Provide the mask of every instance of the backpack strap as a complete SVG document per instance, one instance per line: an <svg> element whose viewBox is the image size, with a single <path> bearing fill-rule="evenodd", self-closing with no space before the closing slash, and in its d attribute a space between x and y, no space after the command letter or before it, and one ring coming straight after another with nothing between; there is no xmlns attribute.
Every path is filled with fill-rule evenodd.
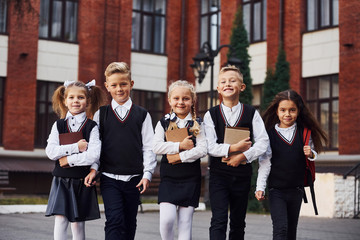
<svg viewBox="0 0 360 240"><path fill-rule="evenodd" d="M315 215L318 215L318 212L316 203L314 187L313 180L314 180L311 174L311 172L310 168L315 167L313 166L309 166L314 163L310 163L310 160L306 157L305 156L306 166L306 175L307 179L306 180L310 188L311 195L314 209L315 213ZM304 129L303 136L303 140L304 146L307 145L309 145L309 141L311 134L311 130L305 127ZM303 198L305 203L308 203L307 196L306 198L305 188Z"/></svg>

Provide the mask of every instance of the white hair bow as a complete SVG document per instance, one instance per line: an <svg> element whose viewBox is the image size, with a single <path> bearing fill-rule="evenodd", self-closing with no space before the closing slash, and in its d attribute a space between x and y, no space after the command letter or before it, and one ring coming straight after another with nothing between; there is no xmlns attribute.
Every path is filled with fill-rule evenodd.
<svg viewBox="0 0 360 240"><path fill-rule="evenodd" d="M96 85L96 82L94 78L93 80L85 84L85 86L89 89L87 90L91 90L91 86L92 87Z"/></svg>
<svg viewBox="0 0 360 240"><path fill-rule="evenodd" d="M64 87L66 88L70 85L76 82L77 81L71 80L66 80L64 83Z"/></svg>

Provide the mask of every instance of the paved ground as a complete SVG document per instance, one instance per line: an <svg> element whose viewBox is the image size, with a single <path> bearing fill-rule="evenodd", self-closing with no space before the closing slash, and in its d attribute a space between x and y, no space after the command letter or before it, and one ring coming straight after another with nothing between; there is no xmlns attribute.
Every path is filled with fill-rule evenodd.
<svg viewBox="0 0 360 240"><path fill-rule="evenodd" d="M44 240L52 239L53 221L54 217L44 217L43 213L28 213L24 214L0 214L0 240ZM298 228L298 239L303 240L307 239L326 240L351 240L360 239L360 219L329 219L323 218L301 217ZM246 239L253 240L264 240L271 239L271 220L269 215L262 215L248 214L247 218ZM138 214L138 224L136 240L155 240L160 239L158 227L159 223L159 212L147 212ZM200 211L194 213L193 234L193 240L203 240L208 239L208 230L211 213L208 211ZM86 223L86 239L93 240L105 239L103 229L105 219L102 213L102 218L98 220L90 221ZM71 239L70 234L69 230L69 239Z"/></svg>

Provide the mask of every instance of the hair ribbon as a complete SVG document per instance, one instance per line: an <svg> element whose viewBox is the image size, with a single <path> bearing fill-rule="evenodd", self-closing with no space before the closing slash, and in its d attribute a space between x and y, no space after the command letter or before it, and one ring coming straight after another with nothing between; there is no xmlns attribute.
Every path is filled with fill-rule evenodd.
<svg viewBox="0 0 360 240"><path fill-rule="evenodd" d="M88 89L90 92L91 88L92 86L93 88L96 84L96 82L94 78L93 80L85 84L85 85Z"/></svg>

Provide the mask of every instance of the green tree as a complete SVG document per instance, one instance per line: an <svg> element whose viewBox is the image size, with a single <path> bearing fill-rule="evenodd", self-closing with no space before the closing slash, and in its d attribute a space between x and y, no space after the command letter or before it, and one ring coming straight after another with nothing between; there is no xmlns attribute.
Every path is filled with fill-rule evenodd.
<svg viewBox="0 0 360 240"><path fill-rule="evenodd" d="M231 36L230 41L231 48L228 54L228 58L235 57L241 60L240 70L243 75L244 82L246 85L245 91L241 93L239 99L241 103L251 104L253 99L252 90L252 80L250 72L249 64L251 60L251 58L248 53L249 41L248 42L247 32L244 25L243 20L242 8L240 6L237 11L234 18Z"/></svg>

